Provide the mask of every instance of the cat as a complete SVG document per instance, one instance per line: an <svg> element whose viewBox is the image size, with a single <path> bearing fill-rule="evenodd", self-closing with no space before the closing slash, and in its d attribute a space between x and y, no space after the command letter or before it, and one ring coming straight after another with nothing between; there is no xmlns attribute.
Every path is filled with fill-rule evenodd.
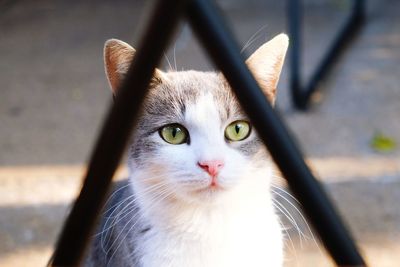
<svg viewBox="0 0 400 267"><path fill-rule="evenodd" d="M283 266L283 237L280 223L273 206L270 188L272 176L271 159L247 116L243 111L224 76L219 72L175 71L166 72L156 69L138 121L128 154L129 179L119 183L110 197L97 232L94 237L84 264L90 266L186 267ZM275 101L276 89L288 45L288 36L280 34L256 50L245 62L272 105ZM118 94L117 90L135 54L135 49L123 41L112 39L106 42L104 50L105 70L114 95Z"/></svg>

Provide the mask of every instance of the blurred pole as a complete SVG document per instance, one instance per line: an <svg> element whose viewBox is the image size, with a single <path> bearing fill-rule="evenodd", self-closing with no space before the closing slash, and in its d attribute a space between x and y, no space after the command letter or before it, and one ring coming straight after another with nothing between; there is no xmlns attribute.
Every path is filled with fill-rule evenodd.
<svg viewBox="0 0 400 267"><path fill-rule="evenodd" d="M288 0L287 8L288 26L288 32L290 39L290 45L288 50L289 58L290 75L289 78L291 93L292 101L295 106L300 109L306 109L306 100L304 97L304 92L302 91L301 80L301 60L302 42L301 38L302 34L302 15L303 11L302 9L303 5L301 0Z"/></svg>
<svg viewBox="0 0 400 267"><path fill-rule="evenodd" d="M296 108L302 110L306 110L309 106L311 97L316 90L320 89L320 82L326 78L351 42L356 37L362 26L365 20L365 0L354 0L350 14L343 24L339 29L330 45L308 81L303 84L301 79L302 71L301 59L302 55L302 31L303 5L301 0L288 0L287 10L289 35L291 40L291 47L289 47L290 81L290 85L292 101Z"/></svg>

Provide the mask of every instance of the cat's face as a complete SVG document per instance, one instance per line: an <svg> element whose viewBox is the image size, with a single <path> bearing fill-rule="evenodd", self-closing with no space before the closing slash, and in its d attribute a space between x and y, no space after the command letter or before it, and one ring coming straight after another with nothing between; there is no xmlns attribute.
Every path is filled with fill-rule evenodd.
<svg viewBox="0 0 400 267"><path fill-rule="evenodd" d="M268 165L268 158L264 147L247 117L243 112L224 77L219 73L190 71L165 73L157 70L148 94L143 105L143 110L129 152L129 164L132 169L132 177L141 189L156 194L164 194L168 197L190 202L213 200L246 182L252 173ZM273 103L275 98L275 90L287 46L287 37L281 35L263 46L250 57L247 63L263 89L267 98ZM106 69L111 86L115 94L119 82L134 54L134 49L121 41L111 40L106 43L105 52Z"/></svg>
<svg viewBox="0 0 400 267"><path fill-rule="evenodd" d="M242 111L223 78L219 74L188 71L165 74L161 83L151 89L144 105L143 114L139 120L133 143L131 147L129 160L134 170L143 170L144 179L150 178L148 185L164 183L178 196L190 200L211 196L235 186L240 183L240 178L246 176L258 165L266 160L263 146L257 137L248 119Z"/></svg>

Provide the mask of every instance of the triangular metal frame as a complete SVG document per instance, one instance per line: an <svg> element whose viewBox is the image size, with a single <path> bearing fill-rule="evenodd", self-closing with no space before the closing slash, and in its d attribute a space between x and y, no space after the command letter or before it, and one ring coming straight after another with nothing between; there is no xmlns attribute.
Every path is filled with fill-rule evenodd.
<svg viewBox="0 0 400 267"><path fill-rule="evenodd" d="M152 15L129 71L119 90L119 94L106 118L92 155L81 192L66 221L58 241L50 266L79 266L84 254L89 238L96 223L96 219L104 204L112 179L129 139L152 75L176 29L180 20L185 16L204 47L216 64L221 70L232 87L245 111L249 116L276 163L287 180L291 189L302 205L308 218L318 233L323 243L337 264L341 266L366 266L351 238L320 185L313 176L304 161L303 157L289 135L286 128L268 102L242 59L237 45L213 2L209 0L159 0L156 4Z"/></svg>

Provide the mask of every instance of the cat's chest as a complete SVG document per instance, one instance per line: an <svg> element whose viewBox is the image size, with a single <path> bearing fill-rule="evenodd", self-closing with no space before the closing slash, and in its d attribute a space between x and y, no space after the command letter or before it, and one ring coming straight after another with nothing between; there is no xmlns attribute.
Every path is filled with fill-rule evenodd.
<svg viewBox="0 0 400 267"><path fill-rule="evenodd" d="M231 217L217 218L201 221L192 221L192 225L185 225L178 231L161 231L150 235L146 241L142 260L143 267L162 266L180 267L181 266L206 267L219 266L221 267L228 266L232 267L237 266L281 266L282 255L282 243L279 225L273 214L253 214L252 217L243 217L239 214L235 214Z"/></svg>

